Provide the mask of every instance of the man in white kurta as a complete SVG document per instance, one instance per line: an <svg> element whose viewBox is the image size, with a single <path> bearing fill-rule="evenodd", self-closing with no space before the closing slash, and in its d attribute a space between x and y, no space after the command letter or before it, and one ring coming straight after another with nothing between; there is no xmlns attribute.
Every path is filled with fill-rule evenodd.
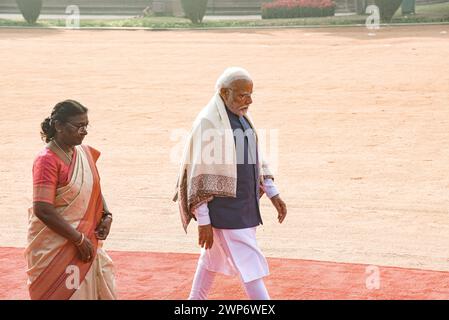
<svg viewBox="0 0 449 320"><path fill-rule="evenodd" d="M179 199L181 216L185 230L191 218L198 221L199 243L202 248L189 299L206 299L217 272L229 275L235 275L240 278L250 299L265 300L270 298L262 278L269 274L268 264L256 242L256 227L262 223L259 206L259 197L265 192L277 210L280 224L288 212L273 182L273 178L259 150L257 132L247 111L252 102L253 81L246 70L234 67L226 69L216 83L216 93L209 103L200 113L195 121L184 155L178 182L177 199ZM214 147L212 152L204 152L210 149L210 140Z"/></svg>

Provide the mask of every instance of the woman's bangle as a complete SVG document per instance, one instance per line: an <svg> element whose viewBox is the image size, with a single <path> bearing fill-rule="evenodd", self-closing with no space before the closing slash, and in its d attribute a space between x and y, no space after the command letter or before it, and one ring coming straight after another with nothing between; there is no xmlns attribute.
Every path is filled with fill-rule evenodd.
<svg viewBox="0 0 449 320"><path fill-rule="evenodd" d="M85 236L82 232L81 235L81 239L77 242L73 243L76 244L74 245L78 247L82 245L85 239Z"/></svg>
<svg viewBox="0 0 449 320"><path fill-rule="evenodd" d="M102 217L103 219L107 217L110 217L112 221L112 218L113 220L112 213L108 212L103 212L103 216Z"/></svg>
<svg viewBox="0 0 449 320"><path fill-rule="evenodd" d="M112 213L107 211L103 211L103 216L107 216L108 215L112 217Z"/></svg>

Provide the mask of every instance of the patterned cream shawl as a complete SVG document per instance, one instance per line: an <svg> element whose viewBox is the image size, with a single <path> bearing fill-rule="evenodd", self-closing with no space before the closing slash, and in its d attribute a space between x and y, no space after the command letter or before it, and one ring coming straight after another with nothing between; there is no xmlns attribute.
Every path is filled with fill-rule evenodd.
<svg viewBox="0 0 449 320"><path fill-rule="evenodd" d="M187 233L187 227L192 218L196 220L193 210L205 202L212 200L214 196L219 197L236 197L237 179L236 154L234 135L223 101L217 91L204 109L199 114L194 122L186 144L182 158L175 195L173 201L178 201L183 228ZM259 157L259 181L261 185L265 178L273 178L267 165L263 160L260 153L260 148L257 148ZM256 135L256 142L258 143L256 130L250 117L246 115L245 117L251 125Z"/></svg>

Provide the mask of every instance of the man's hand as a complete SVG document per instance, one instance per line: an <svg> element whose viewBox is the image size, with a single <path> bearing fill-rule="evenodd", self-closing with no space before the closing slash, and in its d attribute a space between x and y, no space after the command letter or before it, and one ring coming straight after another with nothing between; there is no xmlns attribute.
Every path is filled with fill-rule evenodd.
<svg viewBox="0 0 449 320"><path fill-rule="evenodd" d="M287 209L286 205L279 195L276 195L270 199L278 212L278 219L279 223L282 223L285 218L287 214Z"/></svg>
<svg viewBox="0 0 449 320"><path fill-rule="evenodd" d="M211 224L206 225L198 226L199 238L199 243L200 247L204 247L205 249L209 249L212 247L213 243L213 230Z"/></svg>

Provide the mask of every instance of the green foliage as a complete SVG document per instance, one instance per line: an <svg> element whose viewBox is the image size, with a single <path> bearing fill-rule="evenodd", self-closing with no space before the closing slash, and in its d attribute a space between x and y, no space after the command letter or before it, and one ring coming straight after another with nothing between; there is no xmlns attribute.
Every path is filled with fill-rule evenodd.
<svg viewBox="0 0 449 320"><path fill-rule="evenodd" d="M400 6L402 2L402 0L375 0L375 3L379 8L381 20L385 22L390 22L392 19L394 15Z"/></svg>
<svg viewBox="0 0 449 320"><path fill-rule="evenodd" d="M207 8L207 4L208 0L181 0L181 3L186 17L191 20L192 23L197 24L201 23L206 12Z"/></svg>
<svg viewBox="0 0 449 320"><path fill-rule="evenodd" d="M112 20L81 19L81 27L102 27L106 28L135 27L151 28L156 30L197 28L201 29L214 28L242 28L265 27L277 27L326 26L335 26L352 25L365 26L366 15L350 15L348 16L337 16L314 18L270 19L240 20L242 19L230 20L211 20L198 24L192 24L189 19L176 17L155 17L135 18ZM434 4L418 5L415 15L404 16L398 13L395 15L390 23L394 24L399 23L403 24L414 23L441 23L445 24L449 23L449 2ZM44 20L40 19L34 26L45 27L66 27L66 23L65 19L51 20ZM26 21L22 20L0 19L0 29L2 26L13 27L25 27L29 26Z"/></svg>
<svg viewBox="0 0 449 320"><path fill-rule="evenodd" d="M299 7L294 8L262 8L262 19L279 19L294 18L317 17L321 17L334 16L335 12L335 7L319 8Z"/></svg>
<svg viewBox="0 0 449 320"><path fill-rule="evenodd" d="M336 4L331 0L321 0L319 1L315 0L275 0L275 1L261 4L262 19L273 19L294 18L317 17L321 17L334 16Z"/></svg>
<svg viewBox="0 0 449 320"><path fill-rule="evenodd" d="M25 20L30 24L35 24L40 14L42 6L42 0L16 0L18 6Z"/></svg>

